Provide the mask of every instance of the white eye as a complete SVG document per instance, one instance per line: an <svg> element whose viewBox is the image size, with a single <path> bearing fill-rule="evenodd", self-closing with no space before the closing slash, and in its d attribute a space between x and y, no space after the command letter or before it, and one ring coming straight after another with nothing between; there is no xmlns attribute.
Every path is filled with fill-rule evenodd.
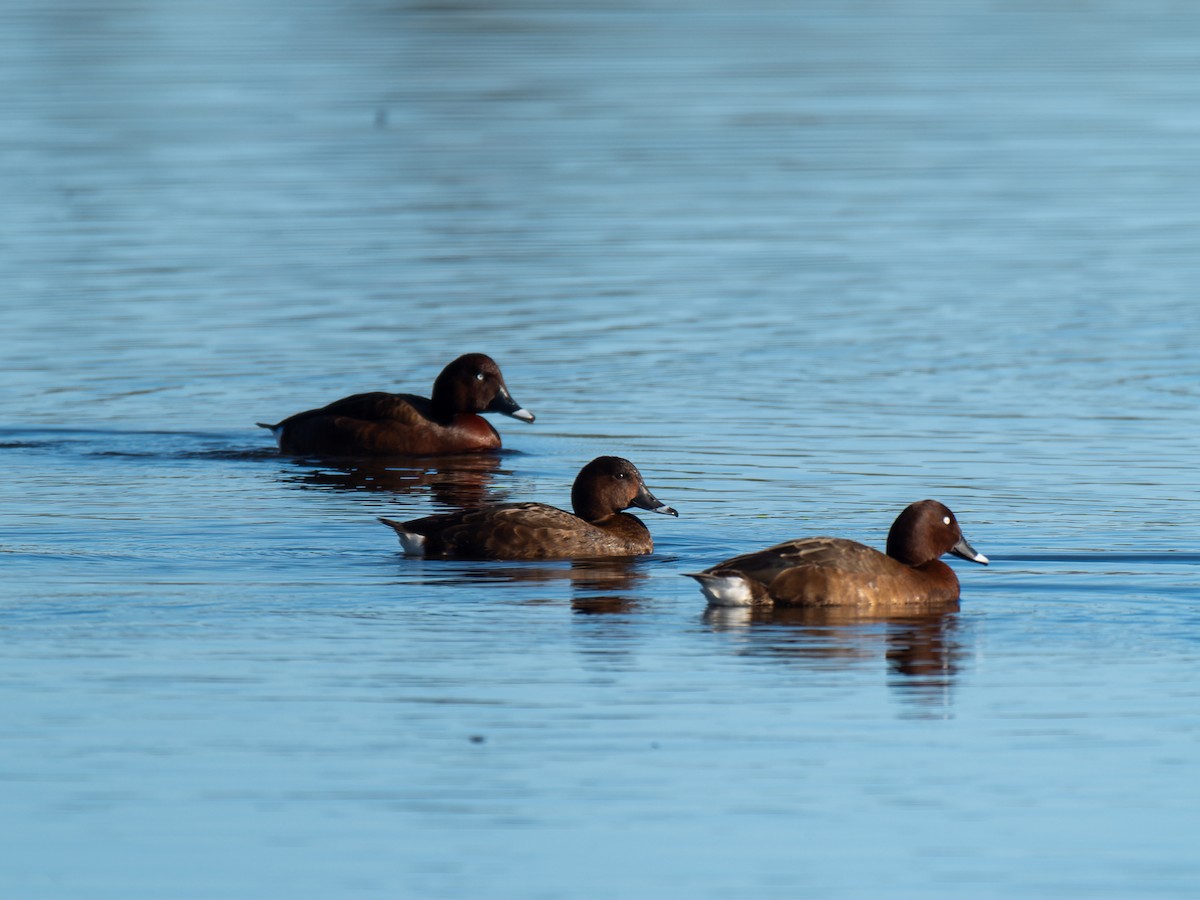
<svg viewBox="0 0 1200 900"><path fill-rule="evenodd" d="M475 377L478 381L482 381L485 380L485 376L483 372L478 372Z"/></svg>
<svg viewBox="0 0 1200 900"><path fill-rule="evenodd" d="M948 516L943 518L943 524L949 526L951 523L951 518Z"/></svg>

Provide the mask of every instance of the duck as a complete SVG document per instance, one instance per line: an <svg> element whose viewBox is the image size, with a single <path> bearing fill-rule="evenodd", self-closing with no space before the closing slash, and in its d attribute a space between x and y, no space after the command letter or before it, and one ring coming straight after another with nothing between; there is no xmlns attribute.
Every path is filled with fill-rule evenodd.
<svg viewBox="0 0 1200 900"><path fill-rule="evenodd" d="M583 467L575 479L571 491L573 514L553 506L535 502L506 503L428 516L405 522L380 517L380 521L396 531L405 555L430 558L505 559L514 560L631 556L647 555L653 551L653 541L648 527L637 517L623 511L635 507L677 517L679 513L656 498L633 463L621 457L600 456Z"/></svg>
<svg viewBox="0 0 1200 900"><path fill-rule="evenodd" d="M485 353L466 353L445 366L434 382L431 397L377 391L351 395L320 408L299 412L274 424L256 423L275 434L281 453L327 457L400 456L422 456L486 452L501 449L501 437L494 427L478 414L484 412L500 412L527 423L535 422L535 415L519 405L510 394L498 365Z"/></svg>
<svg viewBox="0 0 1200 900"><path fill-rule="evenodd" d="M843 538L817 537L795 540L734 557L697 573L685 573L698 582L711 607L760 606L855 607L861 609L925 608L958 602L961 587L953 570L940 559L946 553L986 566L990 561L967 542L953 512L941 502L928 499L909 504L894 521L887 538L886 554L857 542Z"/></svg>

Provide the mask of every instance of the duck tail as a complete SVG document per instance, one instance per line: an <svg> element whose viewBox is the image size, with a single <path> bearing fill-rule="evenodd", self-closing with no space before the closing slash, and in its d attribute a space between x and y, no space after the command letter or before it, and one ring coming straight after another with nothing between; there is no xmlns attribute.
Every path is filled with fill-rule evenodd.
<svg viewBox="0 0 1200 900"><path fill-rule="evenodd" d="M383 517L379 517L380 522L395 530L405 554L411 556L424 556L426 537L410 530L405 523Z"/></svg>
<svg viewBox="0 0 1200 900"><path fill-rule="evenodd" d="M270 431L281 451L283 450L283 423L272 424L257 422L258 427L266 429Z"/></svg>
<svg viewBox="0 0 1200 900"><path fill-rule="evenodd" d="M699 573L683 573L688 577L695 579L698 583L710 606L717 607L743 607L752 605L756 602L755 592L749 579L737 572L701 572Z"/></svg>

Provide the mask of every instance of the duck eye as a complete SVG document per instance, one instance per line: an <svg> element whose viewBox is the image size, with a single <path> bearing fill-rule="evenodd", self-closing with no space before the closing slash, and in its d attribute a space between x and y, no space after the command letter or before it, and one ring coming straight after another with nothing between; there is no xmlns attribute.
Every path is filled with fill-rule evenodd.
<svg viewBox="0 0 1200 900"><path fill-rule="evenodd" d="M476 372L476 380L481 381L485 380L485 374L482 372Z"/></svg>
<svg viewBox="0 0 1200 900"><path fill-rule="evenodd" d="M947 516L943 518L943 524L947 526L951 525L951 517Z"/></svg>

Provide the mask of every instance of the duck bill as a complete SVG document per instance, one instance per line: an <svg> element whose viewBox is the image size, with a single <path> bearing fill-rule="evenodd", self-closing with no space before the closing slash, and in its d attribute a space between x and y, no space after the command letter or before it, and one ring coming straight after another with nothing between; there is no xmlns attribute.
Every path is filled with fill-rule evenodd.
<svg viewBox="0 0 1200 900"><path fill-rule="evenodd" d="M499 412L530 424L536 420L534 414L523 408L515 401L505 386L501 385L495 397L487 407L485 411Z"/></svg>
<svg viewBox="0 0 1200 900"><path fill-rule="evenodd" d="M974 549L965 538L961 537L958 542L949 552L953 555L963 559L984 565L988 565L989 561L988 558Z"/></svg>
<svg viewBox="0 0 1200 900"><path fill-rule="evenodd" d="M643 483L639 489L638 493L634 498L631 505L653 512L678 517L678 512L674 509L664 504L654 496Z"/></svg>

